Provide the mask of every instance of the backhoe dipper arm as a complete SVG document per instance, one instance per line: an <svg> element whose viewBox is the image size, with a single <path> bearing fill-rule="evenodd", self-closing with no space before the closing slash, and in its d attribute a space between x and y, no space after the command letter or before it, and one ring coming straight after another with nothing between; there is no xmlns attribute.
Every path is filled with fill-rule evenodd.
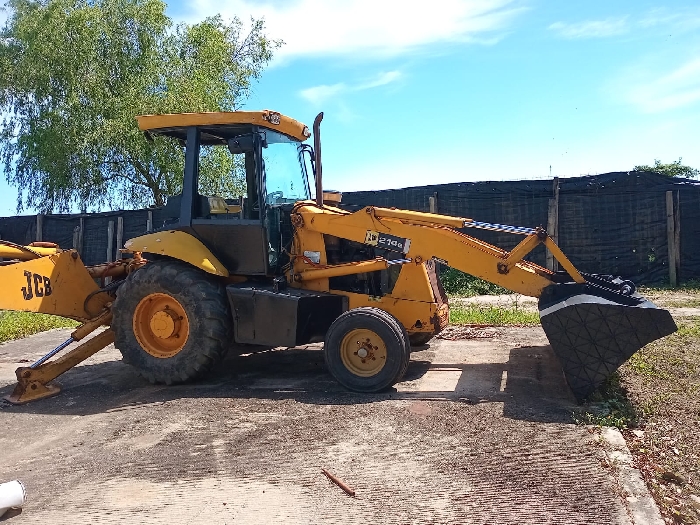
<svg viewBox="0 0 700 525"><path fill-rule="evenodd" d="M544 288L552 284L552 272L523 258L539 244L545 244L574 280L581 283L586 281L543 230L476 223L470 219L444 216L435 214L371 207L352 214L342 214L317 207L305 206L302 211L303 227L313 231L363 243L401 251L413 262L419 264L432 258L438 259L449 266L524 295L540 297ZM473 226L496 229L526 236L522 242L509 252L467 235L455 229ZM301 272L300 280L304 280L305 272ZM322 270L307 270L313 273Z"/></svg>

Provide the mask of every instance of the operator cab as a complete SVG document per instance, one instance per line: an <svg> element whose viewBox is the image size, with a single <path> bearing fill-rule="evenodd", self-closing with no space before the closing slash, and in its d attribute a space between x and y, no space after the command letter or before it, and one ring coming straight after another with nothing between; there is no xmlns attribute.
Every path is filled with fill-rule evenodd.
<svg viewBox="0 0 700 525"><path fill-rule="evenodd" d="M215 254L231 274L254 275L277 275L288 261L284 254L292 241L291 211L295 203L310 199L309 172L313 172L313 151L304 141L310 136L309 129L300 122L272 111L250 112L235 112L150 115L138 117L139 126L148 136L157 135L175 138L185 147L185 163L182 194L169 197L163 210L163 230L181 230L194 235ZM226 147L230 156L226 161L230 174L206 172L212 169L206 158L215 147Z"/></svg>

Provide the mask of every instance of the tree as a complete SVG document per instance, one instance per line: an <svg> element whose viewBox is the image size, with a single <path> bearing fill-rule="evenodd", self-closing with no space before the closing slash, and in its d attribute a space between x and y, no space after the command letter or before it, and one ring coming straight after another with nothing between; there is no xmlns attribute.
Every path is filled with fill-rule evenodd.
<svg viewBox="0 0 700 525"><path fill-rule="evenodd" d="M676 161L668 164L662 164L660 160L656 159L654 162L654 166L643 165L635 166L633 171L638 171L653 172L672 177L677 177L694 178L700 176L700 170L688 166L682 165L682 158L680 158Z"/></svg>
<svg viewBox="0 0 700 525"><path fill-rule="evenodd" d="M219 15L198 23L175 25L166 15L163 0L8 0L10 16L0 32L0 111L4 113L0 127L0 155L8 181L19 189L18 210L31 206L43 212L66 211L76 205L83 209L101 207L163 205L167 196L181 192L184 158L181 147L171 139L157 138L148 142L138 128L135 117L140 114L236 110L281 42L267 39L262 21L252 20L248 32L238 17L227 23ZM201 184L204 192L211 188L226 196L241 193L244 182L231 157L213 149L203 149Z"/></svg>

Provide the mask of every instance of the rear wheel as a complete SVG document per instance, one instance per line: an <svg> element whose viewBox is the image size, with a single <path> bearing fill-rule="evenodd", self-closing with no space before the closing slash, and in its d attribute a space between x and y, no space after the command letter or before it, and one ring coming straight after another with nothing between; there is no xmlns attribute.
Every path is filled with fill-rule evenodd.
<svg viewBox="0 0 700 525"><path fill-rule="evenodd" d="M153 383L173 384L198 379L206 375L222 358L231 339L231 318L224 287L203 272L181 262L167 261L151 262L129 276L118 291L113 310L114 314L112 328L115 333L115 346L121 351L124 361L132 365L146 378Z"/></svg>
<svg viewBox="0 0 700 525"><path fill-rule="evenodd" d="M344 313L336 319L327 332L324 347L324 354L327 367L336 380L348 389L360 392L375 392L383 390L400 381L406 371L410 357L410 348L406 331L396 319L385 311L374 308L357 308Z"/></svg>

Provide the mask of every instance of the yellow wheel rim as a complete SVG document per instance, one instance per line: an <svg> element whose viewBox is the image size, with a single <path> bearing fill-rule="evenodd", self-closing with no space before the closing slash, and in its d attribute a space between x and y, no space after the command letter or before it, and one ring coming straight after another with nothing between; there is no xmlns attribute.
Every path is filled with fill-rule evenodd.
<svg viewBox="0 0 700 525"><path fill-rule="evenodd" d="M133 331L138 342L147 353L158 358L168 358L172 357L181 351L187 341L189 334L189 323L187 315L181 304L170 295L159 293L154 293L143 298L136 307L133 318Z"/></svg>
<svg viewBox="0 0 700 525"><path fill-rule="evenodd" d="M387 355L386 345L381 337L373 331L368 329L352 329L342 340L340 349L341 359L345 367L355 375L363 377L370 377L375 375L380 372L386 363Z"/></svg>

